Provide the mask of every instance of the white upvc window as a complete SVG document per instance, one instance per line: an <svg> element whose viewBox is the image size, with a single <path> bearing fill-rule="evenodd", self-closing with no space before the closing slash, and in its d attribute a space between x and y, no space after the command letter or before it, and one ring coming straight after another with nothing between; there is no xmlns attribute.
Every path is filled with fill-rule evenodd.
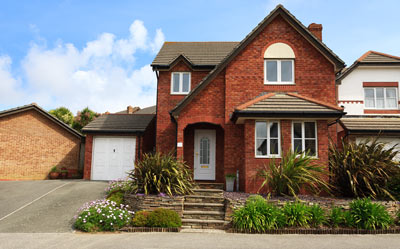
<svg viewBox="0 0 400 249"><path fill-rule="evenodd" d="M264 83L267 84L294 84L294 60L292 59L281 59L279 60L267 59L265 60L264 61Z"/></svg>
<svg viewBox="0 0 400 249"><path fill-rule="evenodd" d="M364 103L365 108L370 109L398 109L398 95L397 93L398 91L396 87L366 87L368 88L364 88L364 96L365 102Z"/></svg>
<svg viewBox="0 0 400 249"><path fill-rule="evenodd" d="M316 122L312 121L294 121L292 124L292 148L294 152L301 153L308 153L309 156L317 157L317 150L318 152L317 143L317 127Z"/></svg>
<svg viewBox="0 0 400 249"><path fill-rule="evenodd" d="M256 121L255 126L255 157L260 158L279 157L281 152L280 129L280 123L277 121Z"/></svg>
<svg viewBox="0 0 400 249"><path fill-rule="evenodd" d="M190 72L172 72L171 75L171 94L187 94L190 92L191 80L191 76Z"/></svg>

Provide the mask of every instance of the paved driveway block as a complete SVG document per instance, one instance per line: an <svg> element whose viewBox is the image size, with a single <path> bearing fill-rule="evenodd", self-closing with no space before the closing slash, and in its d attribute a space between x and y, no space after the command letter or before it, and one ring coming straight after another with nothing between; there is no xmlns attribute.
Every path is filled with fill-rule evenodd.
<svg viewBox="0 0 400 249"><path fill-rule="evenodd" d="M22 233L31 232L43 232L47 233L60 232L68 232L72 231L72 217L76 214L76 210L86 202L101 198L105 195L104 190L107 185L107 182L101 182L77 180L57 180L53 181L31 181L9 182L0 182L0 232L18 232Z"/></svg>

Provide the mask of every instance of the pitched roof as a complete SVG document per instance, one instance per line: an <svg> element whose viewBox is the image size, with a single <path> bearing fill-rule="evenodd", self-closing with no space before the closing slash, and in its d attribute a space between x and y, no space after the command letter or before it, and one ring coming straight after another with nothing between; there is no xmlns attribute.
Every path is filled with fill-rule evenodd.
<svg viewBox="0 0 400 249"><path fill-rule="evenodd" d="M203 89L237 56L272 20L279 15L289 22L300 34L312 44L329 60L334 64L338 72L345 66L345 63L331 50L320 40L313 34L298 20L286 9L281 5L279 3L275 9L271 11L269 15L264 18L231 52L212 70L211 70L207 76L203 78L201 82L186 95L176 106L176 107L170 111L173 116L177 116L184 107Z"/></svg>
<svg viewBox="0 0 400 249"><path fill-rule="evenodd" d="M174 63L181 55L193 66L214 66L218 64L239 42L165 42L159 52L155 58L152 63L153 68L160 67L168 67Z"/></svg>
<svg viewBox="0 0 400 249"><path fill-rule="evenodd" d="M156 114L156 106L154 105L155 106L151 106L144 108L143 108L135 112L134 114Z"/></svg>
<svg viewBox="0 0 400 249"><path fill-rule="evenodd" d="M346 116L339 121L344 125L347 130L352 131L365 131L363 132L372 131L376 132L383 131L400 132L400 117L373 117L357 116L359 117L350 116L346 117Z"/></svg>
<svg viewBox="0 0 400 249"><path fill-rule="evenodd" d="M154 117L156 115L150 114L131 114L133 115L127 114L106 114L102 115L91 122L82 129L82 133L141 133L145 131L147 127Z"/></svg>
<svg viewBox="0 0 400 249"><path fill-rule="evenodd" d="M3 117L31 110L34 110L38 112L58 125L70 133L77 137L82 138L82 134L77 131L54 116L49 113L45 110L43 109L35 103L31 103L33 104L30 104L1 111L0 112L0 118Z"/></svg>
<svg viewBox="0 0 400 249"><path fill-rule="evenodd" d="M303 117L307 115L310 116L319 116L339 117L344 114L343 109L337 106L307 97L293 93L266 93L260 96L237 107L236 107L231 119L235 122L238 117L265 117L269 116L273 117L294 116L301 114Z"/></svg>
<svg viewBox="0 0 400 249"><path fill-rule="evenodd" d="M351 66L347 68L337 77L337 81L339 84L341 80L342 80L356 68L360 65L367 66L381 66L396 65L396 66L400 65L400 57L375 51L370 50L362 55L362 56L355 61Z"/></svg>

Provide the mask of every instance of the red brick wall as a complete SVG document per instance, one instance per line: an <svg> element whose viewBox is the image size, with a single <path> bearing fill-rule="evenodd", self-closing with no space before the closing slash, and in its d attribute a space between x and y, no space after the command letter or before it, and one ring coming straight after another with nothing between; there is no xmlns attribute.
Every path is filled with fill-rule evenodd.
<svg viewBox="0 0 400 249"><path fill-rule="evenodd" d="M172 108L173 109L180 100L186 96L184 95L170 95L171 87L171 72L191 72L191 90L207 75L209 71L194 71L189 68L184 62L179 62L169 71L160 71L158 83L157 88L157 113L156 136L157 136L156 143L156 149L160 152L167 153L175 149L176 133L176 126L171 120L169 112Z"/></svg>
<svg viewBox="0 0 400 249"><path fill-rule="evenodd" d="M56 165L60 170L64 166L72 174L76 174L78 170L79 160L80 138L72 134L35 110L30 110L0 118L0 180L35 180L46 179L51 168Z"/></svg>
<svg viewBox="0 0 400 249"><path fill-rule="evenodd" d="M177 148L177 156L188 158L191 148L190 136L184 136L184 130L187 125L199 122L205 122L220 125L224 131L224 173L233 173L239 170L240 174L240 189L252 192L259 188L255 186L260 182L254 181L255 169L257 165L261 164L266 160L254 159L254 120L242 125L233 124L230 120L230 116L236 107L258 96L263 92L293 92L336 105L336 92L334 66L318 51L282 18L278 16L240 53L233 60L225 69L187 105L179 115L176 126L171 120L169 112L183 96L170 96L170 75L172 71L191 71L184 63L177 64L170 72L160 72L158 90L157 150L164 152L174 149L176 140L183 143L183 148ZM295 85L283 86L264 85L264 53L268 46L277 42L283 42L291 46L295 54ZM326 121L318 121L319 157L321 162L327 163L328 127ZM284 152L291 147L291 121L282 121L282 144ZM192 89L207 73L192 72ZM335 136L333 127L331 129L331 136Z"/></svg>

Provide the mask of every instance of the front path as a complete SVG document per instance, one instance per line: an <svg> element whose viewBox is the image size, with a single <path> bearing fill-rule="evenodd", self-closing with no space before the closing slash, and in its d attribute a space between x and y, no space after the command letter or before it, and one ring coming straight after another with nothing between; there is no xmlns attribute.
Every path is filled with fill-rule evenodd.
<svg viewBox="0 0 400 249"><path fill-rule="evenodd" d="M361 248L366 249L395 248L399 248L400 242L400 235L269 235L205 233L142 233L100 234L87 234L73 233L51 234L12 234L0 233L1 248L55 248L59 249L66 248L150 248L182 248L186 249L199 248L273 248L288 249L301 248L314 249L350 248L354 249Z"/></svg>
<svg viewBox="0 0 400 249"><path fill-rule="evenodd" d="M108 183L103 182L76 180L53 180L51 181L6 181L0 182L0 233L47 233L72 232L72 217L76 214L76 210L89 201L104 197L104 190Z"/></svg>

